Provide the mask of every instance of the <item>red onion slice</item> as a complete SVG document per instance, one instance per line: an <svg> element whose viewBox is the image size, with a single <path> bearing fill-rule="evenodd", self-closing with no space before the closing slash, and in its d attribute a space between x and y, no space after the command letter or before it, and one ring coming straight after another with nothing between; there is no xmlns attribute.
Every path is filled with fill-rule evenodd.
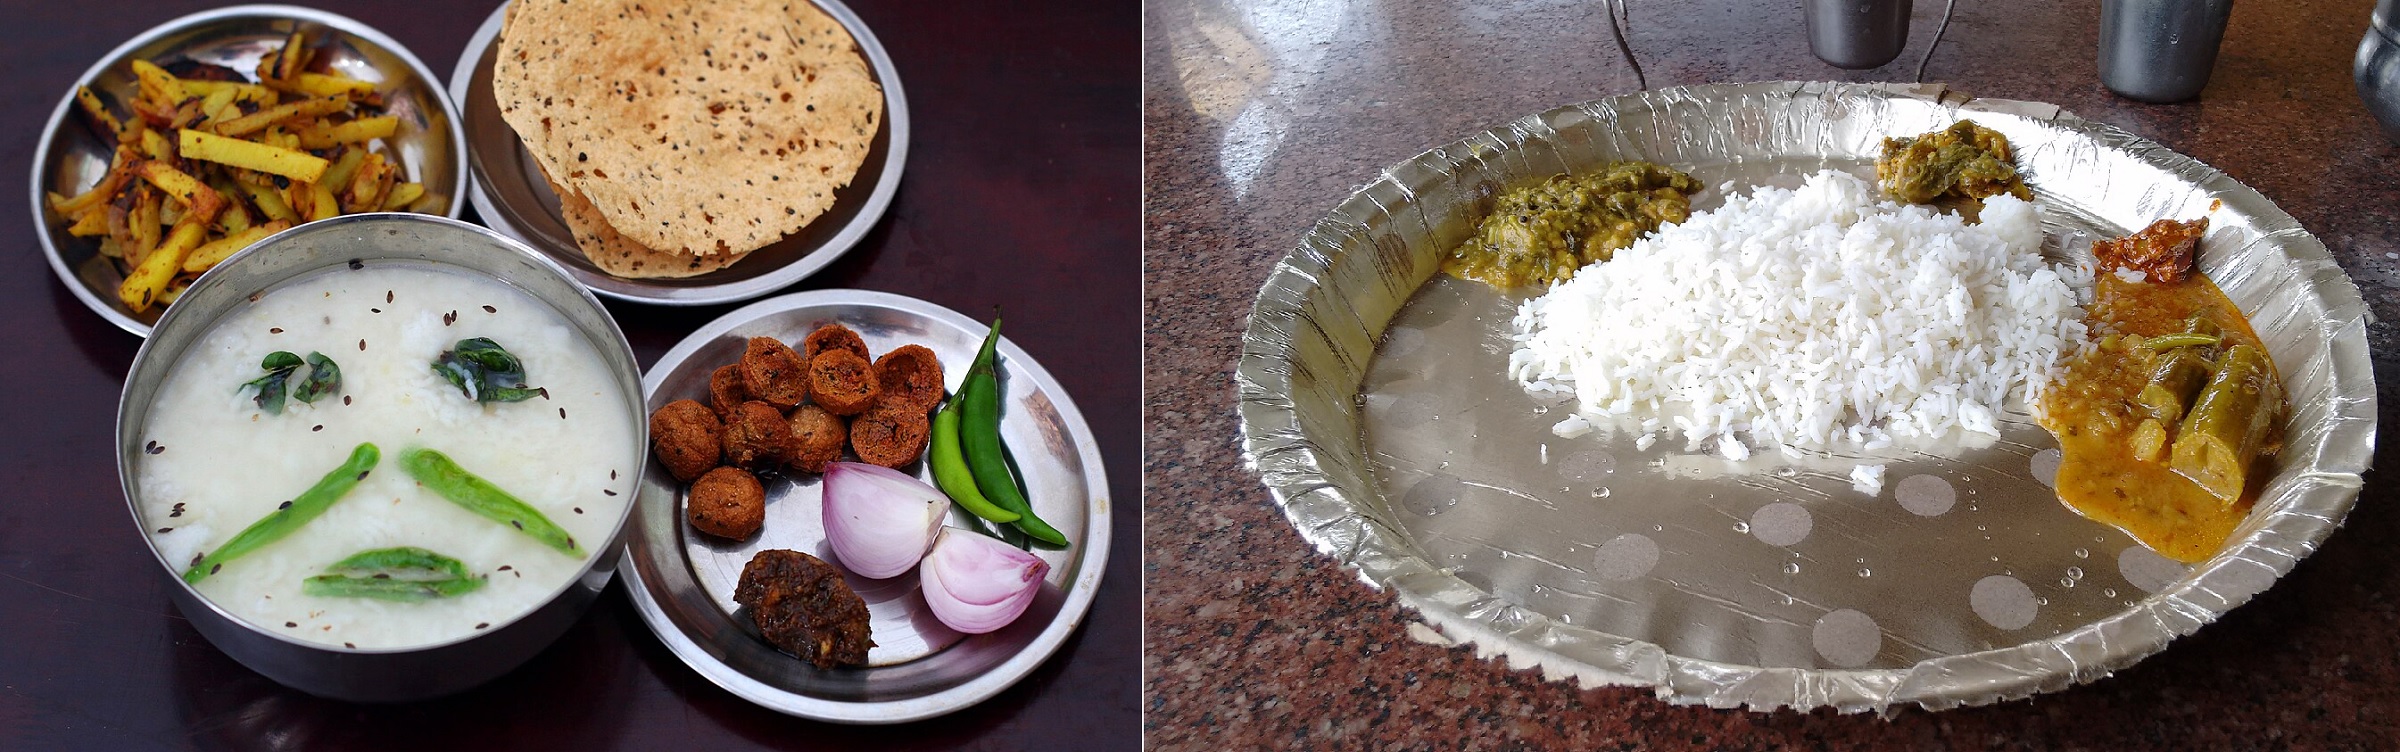
<svg viewBox="0 0 2400 752"><path fill-rule="evenodd" d="M822 519L828 540L839 563L852 573L875 580L893 577L914 568L932 544L950 505L949 499L935 488L915 478L887 468L860 463L831 462L823 475Z"/></svg>
<svg viewBox="0 0 2400 752"><path fill-rule="evenodd" d="M954 528L943 528L919 570L922 591L936 618L951 629L968 634L984 634L1008 625L1024 612L1039 589L1048 569L1047 563L1031 554L984 535Z"/></svg>

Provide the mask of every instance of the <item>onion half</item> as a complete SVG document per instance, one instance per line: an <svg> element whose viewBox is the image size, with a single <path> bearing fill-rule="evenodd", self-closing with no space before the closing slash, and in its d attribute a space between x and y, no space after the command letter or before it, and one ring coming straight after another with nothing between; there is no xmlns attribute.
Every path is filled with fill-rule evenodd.
<svg viewBox="0 0 2400 752"><path fill-rule="evenodd" d="M954 528L943 528L923 563L919 574L924 596L936 618L951 629L968 634L988 633L1011 623L1024 612L1040 588L1049 565L1032 554L985 535Z"/></svg>
<svg viewBox="0 0 2400 752"><path fill-rule="evenodd" d="M900 575L918 564L932 544L950 505L949 499L933 487L909 475L880 466L847 462L830 462L823 475L822 522L835 557L849 572L872 579L884 579Z"/></svg>

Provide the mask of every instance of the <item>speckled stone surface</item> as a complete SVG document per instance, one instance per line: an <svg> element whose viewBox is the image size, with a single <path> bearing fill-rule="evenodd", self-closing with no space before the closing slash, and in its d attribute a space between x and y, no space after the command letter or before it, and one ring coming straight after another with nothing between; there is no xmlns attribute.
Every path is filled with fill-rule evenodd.
<svg viewBox="0 0 2400 752"><path fill-rule="evenodd" d="M1558 105L1635 90L1635 75L1616 53L1600 3L1352 2L1154 0L1146 10L1146 733L1153 749L2400 749L2400 493L2374 472L2346 526L2271 591L2134 668L2091 684L2025 701L1939 713L1906 709L1888 717L1730 711L1670 706L1637 689L1581 689L1410 637L1414 615L1304 544L1239 458L1231 374L1250 301L1273 263L1317 219L1384 166L1474 130ZM2354 94L2349 64L2371 9L2368 0L2237 3L2210 85L2196 102L2152 106L2112 96L2096 78L2098 2L1962 2L1924 77L1981 96L2047 101L2149 137L2220 168L2274 200L2330 246L2383 322L2400 322L2400 148L2384 140ZM1811 57L1797 1L1631 2L1630 42L1652 86L1760 80L1910 81L1940 17L1942 2L1917 2L1909 48L1877 71L1841 71ZM2398 327L2370 326L2384 426L2395 425Z"/></svg>

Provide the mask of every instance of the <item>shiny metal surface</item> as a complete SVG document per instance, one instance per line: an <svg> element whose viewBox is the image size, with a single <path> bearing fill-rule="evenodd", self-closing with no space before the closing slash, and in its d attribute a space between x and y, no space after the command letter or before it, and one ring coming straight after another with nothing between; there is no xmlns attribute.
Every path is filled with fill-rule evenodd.
<svg viewBox="0 0 2400 752"><path fill-rule="evenodd" d="M640 404L639 368L621 332L601 304L553 263L513 241L465 222L419 214L374 213L344 216L305 224L272 236L239 253L202 278L161 319L134 359L118 409L116 443L119 476L135 528L142 526L135 468L149 408L171 367L229 310L279 283L356 260L368 264L427 264L498 279L549 305L584 336L618 380L636 438L647 447L645 411ZM418 700L460 691L502 675L544 649L574 622L606 586L618 564L625 517L619 517L606 544L596 547L582 570L540 605L512 620L455 641L408 649L342 649L294 639L236 618L195 592L144 535L179 612L216 646L244 665L292 688L333 699L378 702Z"/></svg>
<svg viewBox="0 0 2400 752"><path fill-rule="evenodd" d="M2267 588L2320 543L2349 510L2374 443L2376 396L2365 348L2365 302L2324 246L2269 200L2212 168L2136 136L2035 102L1977 100L1937 87L1773 83L1684 87L1552 109L1431 150L1386 169L1305 235L1259 290L1236 375L1245 456L1304 538L1415 609L1442 633L1561 679L1649 686L1663 699L1721 707L1883 710L1908 703L1934 709L1996 702L2091 681L2157 652ZM1991 447L1732 463L1666 441L1644 452L1627 437L1560 440L1548 432L1555 403L1535 400L1502 375L1512 303L1481 285L1436 278L1436 258L1467 235L1490 189L1621 158L1661 161L1714 185L1790 184L1818 168L1870 172L1881 138L1931 131L1964 116L2009 135L2034 186L2051 254L2063 260L2158 217L2211 216L2200 267L2250 316L2292 391L2291 441L2252 515L2218 557L2186 569L2061 506L2043 483L2042 454L2056 443L2018 410ZM1848 488L1850 465L1889 462L1890 478L1873 497Z"/></svg>
<svg viewBox="0 0 2400 752"><path fill-rule="evenodd" d="M496 8L467 44L450 81L449 96L463 114L467 159L473 178L468 194L482 220L496 230L546 254L597 293L611 298L666 305L706 305L747 300L781 289L824 268L860 242L890 207L908 156L911 127L905 93L891 59L870 29L840 0L812 0L849 30L886 98L883 123L851 183L835 192L835 204L808 226L724 269L688 278L628 279L609 275L592 264L576 244L559 213L557 197L535 161L500 114L491 86L493 56L507 6Z"/></svg>
<svg viewBox="0 0 2400 752"><path fill-rule="evenodd" d="M2113 91L2130 98L2155 103L2179 102L2197 96L2208 83L2231 12L2232 0L2102 0L2099 42L2099 67L2102 83Z"/></svg>
<svg viewBox="0 0 2400 752"><path fill-rule="evenodd" d="M124 276L109 259L99 255L97 239L72 237L46 203L46 192L76 195L96 184L106 174L113 149L76 121L74 90L83 85L118 102L131 101L138 87L128 64L136 57L160 62L182 58L223 65L246 73L297 28L321 43L318 59L344 75L376 83L386 99L387 113L398 117L399 129L387 142L408 179L423 182L429 195L446 199L437 214L456 219L464 204L458 200L467 187L467 176L457 160L465 151L465 137L439 79L399 42L355 20L328 12L286 5L242 5L194 13L153 27L106 54L65 91L42 133L33 162L30 197L39 239L54 271L69 290L88 307L124 330L146 337L161 315L161 307L137 315L115 297Z"/></svg>
<svg viewBox="0 0 2400 752"><path fill-rule="evenodd" d="M2353 66L2354 80L2360 98L2368 111L2380 124L2387 138L2400 143L2400 30L2393 25L2400 20L2400 0L2380 0L2360 43Z"/></svg>
<svg viewBox="0 0 2400 752"><path fill-rule="evenodd" d="M1828 64L1847 69L1865 69L1879 67L1897 57L1907 43L1912 0L1806 0L1804 10L1811 52Z"/></svg>
<svg viewBox="0 0 2400 752"><path fill-rule="evenodd" d="M1058 551L1034 549L1051 567L1045 588L1020 619L992 634L961 637L932 618L917 590L914 570L884 581L848 578L873 613L871 668L820 671L767 644L731 597L743 567L758 550L792 549L836 561L823 539L818 476L764 476L768 499L765 529L748 541L728 542L695 533L683 522L682 485L657 466L643 475L626 556L627 587L644 619L676 655L707 679L752 702L790 715L846 723L896 723L933 717L975 704L1010 686L1048 658L1078 626L1099 586L1110 547L1110 510L1105 474L1094 439L1073 402L1048 372L1004 336L1001 345L1003 436L1014 452L1035 510L1076 544ZM819 326L837 322L856 330L875 354L909 343L934 350L955 390L984 335L986 325L937 305L889 293L826 289L779 296L733 311L693 333L657 361L644 379L651 410L678 399L706 399L710 372L741 357L746 338L763 335L796 342ZM950 525L967 527L967 515L953 508ZM921 462L912 472L928 478Z"/></svg>

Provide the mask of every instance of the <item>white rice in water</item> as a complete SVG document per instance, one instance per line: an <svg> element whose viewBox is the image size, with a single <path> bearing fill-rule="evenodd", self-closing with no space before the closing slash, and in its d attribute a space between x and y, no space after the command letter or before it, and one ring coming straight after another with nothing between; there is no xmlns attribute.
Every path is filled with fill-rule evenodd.
<svg viewBox="0 0 2400 752"><path fill-rule="evenodd" d="M2029 400L2084 334L2077 290L2089 290L2088 271L2047 264L2039 256L2042 233L2032 205L2004 195L1985 200L1978 225L1929 208L1888 203L1865 179L1826 170L1793 190L1765 187L1662 229L1521 305L1514 321L1510 374L1530 390L1571 390L1581 404L1558 432L1579 432L1586 423L1630 427L1679 429L1692 447L1713 446L1732 458L1747 457L1749 445L1796 454L1840 447L1879 449L1901 440L1929 442L1971 434L1997 436L1996 415L2015 398Z"/></svg>
<svg viewBox="0 0 2400 752"><path fill-rule="evenodd" d="M267 631L323 644L390 649L443 642L505 624L557 592L584 563L418 487L397 465L400 452L416 445L435 449L541 511L588 550L603 545L634 490L638 454L630 416L602 359L560 315L523 293L494 281L411 264L334 270L279 286L254 303L230 312L177 362L152 405L143 442L162 449L140 457L138 472L146 531L176 571L313 485L362 442L375 442L383 456L371 475L321 516L281 540L226 564L197 587L210 601ZM367 549L418 546L458 559L488 584L467 595L411 603L303 595L301 582L341 559ZM530 385L547 388L550 398L478 406L430 369L437 355L462 338L490 337L523 361ZM342 371L342 394L310 404L289 399L282 415L265 415L239 385L261 376L260 359L274 350L328 355Z"/></svg>

